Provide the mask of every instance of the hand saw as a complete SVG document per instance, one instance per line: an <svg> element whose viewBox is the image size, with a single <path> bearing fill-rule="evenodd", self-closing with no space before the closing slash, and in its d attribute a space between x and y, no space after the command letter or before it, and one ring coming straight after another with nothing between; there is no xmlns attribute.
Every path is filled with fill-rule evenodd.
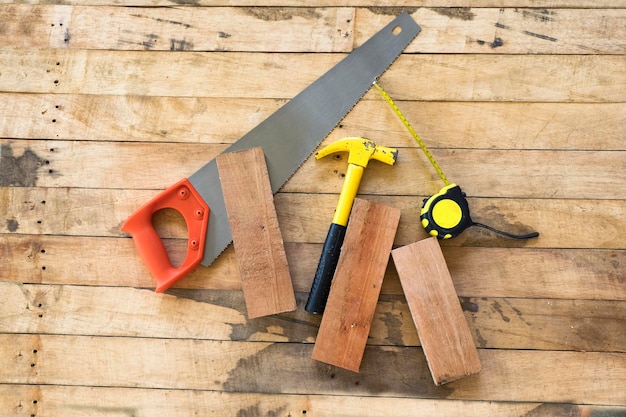
<svg viewBox="0 0 626 417"><path fill-rule="evenodd" d="M224 151L229 152L262 146L266 156L272 191L276 193L368 90L376 80L393 62L422 29L405 11L300 93ZM131 215L121 227L122 231L130 233L142 259L157 282L156 292L164 291L188 273L199 264L209 266L229 244L232 240L216 162L214 158L193 174L163 191ZM152 223L153 214L164 208L171 208L180 212L187 224L188 236L187 252L183 263L176 268L172 265L164 246Z"/></svg>

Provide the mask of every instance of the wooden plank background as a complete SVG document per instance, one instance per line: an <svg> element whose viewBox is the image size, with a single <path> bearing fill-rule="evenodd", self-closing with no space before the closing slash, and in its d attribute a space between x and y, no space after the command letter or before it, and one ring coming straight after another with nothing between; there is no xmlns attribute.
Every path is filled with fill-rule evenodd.
<svg viewBox="0 0 626 417"><path fill-rule="evenodd" d="M626 416L626 72L626 0L395 0L384 8L375 0L67 0L0 0L0 416L186 416L207 415L238 416ZM154 283L119 225L135 210L162 189L197 170L317 78L401 11L408 11L422 27L422 32L380 79L450 177L467 191L474 219L513 232L540 231L539 239L523 242L504 239L477 228L441 244L484 368L480 373L440 387L433 384L393 263L389 264L359 374L310 360L320 319L302 310L342 182L346 159L317 161L311 157L275 197L298 306L295 312L248 321L233 249L229 248L210 268L200 267L166 294L154 294ZM370 91L323 143L358 134L400 149L398 163L391 169L370 164L363 179L359 196L402 209L396 247L427 237L418 222L421 199L439 190L441 182L377 91ZM154 219L174 260L183 258L186 228L175 214L166 212Z"/></svg>

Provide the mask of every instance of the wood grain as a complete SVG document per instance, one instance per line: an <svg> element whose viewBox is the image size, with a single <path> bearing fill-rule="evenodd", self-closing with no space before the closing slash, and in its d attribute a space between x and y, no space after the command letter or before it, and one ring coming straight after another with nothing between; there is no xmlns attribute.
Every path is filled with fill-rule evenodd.
<svg viewBox="0 0 626 417"><path fill-rule="evenodd" d="M237 261L238 265L249 318L254 318L296 310L296 304L282 236L276 213L271 186L263 149L258 147L247 150L221 154L216 159Z"/></svg>
<svg viewBox="0 0 626 417"><path fill-rule="evenodd" d="M7 36L7 46L87 49L201 51L248 51L267 50L285 52L349 52L354 44L361 45L391 18L372 8L299 8L265 9L218 7L134 8L57 5L0 5L0 19L6 22L4 32ZM413 53L481 53L620 54L626 49L624 26L626 15L624 10L582 9L550 9L476 8L454 13L448 9L419 7L412 10L412 16L422 27L422 33L406 51ZM28 19L29 30L25 31L21 22ZM295 35L285 38L284 32L290 32ZM578 24L578 30L571 29Z"/></svg>
<svg viewBox="0 0 626 417"><path fill-rule="evenodd" d="M212 52L118 51L25 48L0 50L0 64L7 69L0 81L0 90L10 92L198 97L265 98L291 99L347 55L338 53L319 53L262 54L246 52ZM580 102L589 103L622 102L624 98L620 80L626 76L626 71L621 55L501 55L479 54L404 54L381 79L381 83L395 100L457 101L554 102ZM248 62L240 67L239 62Z"/></svg>
<svg viewBox="0 0 626 417"><path fill-rule="evenodd" d="M68 95L5 93L0 95L0 110L6 117L4 125L0 125L0 136L15 139L61 138L78 141L113 141L211 143L220 144L234 142L279 108L287 100L189 97L161 97L67 94ZM621 131L624 114L623 103L485 103L398 101L398 105L431 150L439 148L586 150L626 150ZM370 90L323 143L328 144L347 136L377 137L383 131L385 144L395 147L407 147L413 144L405 128L377 92Z"/></svg>
<svg viewBox="0 0 626 417"><path fill-rule="evenodd" d="M389 257L400 216L400 210L358 198L354 202L344 241L325 309L312 353L313 359L353 371L358 372L366 345Z"/></svg>
<svg viewBox="0 0 626 417"><path fill-rule="evenodd" d="M486 230L471 228L445 245L453 246L506 247L624 249L626 238L621 232L625 226L626 220L621 215L626 200L543 199L484 198L468 198L474 220L484 222L500 229L519 233L537 229L542 234L539 239L521 242L500 237ZM134 211L156 194L154 190L129 190L27 187L0 187L0 213L6 220L2 226L5 233L116 237L128 236L119 231L120 224ZM326 221L337 201L337 195L331 194L277 193L274 198L283 237L286 242L309 243L323 243L325 236ZM394 245L405 245L428 236L419 223L419 212L423 196L393 196L375 195L371 200L402 209L402 217ZM163 238L186 238L184 223L178 222L177 217L169 217L162 228ZM590 233L590 223L602 228L603 233ZM624 274L617 272L619 279Z"/></svg>
<svg viewBox="0 0 626 417"><path fill-rule="evenodd" d="M626 388L626 367L625 354L617 353L504 350L480 350L481 362L485 365L480 374L439 387L432 385L425 360L421 359L421 348L368 346L364 357L374 357L378 360L365 360L359 374L340 370L330 373L326 366L310 359L312 344L206 341L181 339L96 337L0 334L0 382L4 384L22 384L208 390L239 392L261 391L265 393L334 395L339 391L346 395L363 396L382 391L389 396L415 398L542 402L547 401L568 402L574 395L581 403L620 406L624 404ZM524 383L531 380L542 387L541 391ZM73 352L72 361L66 361L68 349ZM151 361L140 360L149 356ZM559 365L568 362L567 368Z"/></svg>
<svg viewBox="0 0 626 417"><path fill-rule="evenodd" d="M263 18L263 14L253 8L191 7L138 8L55 5L35 5L0 5L0 20L5 21L4 30L8 43L4 46L85 49L194 51L262 51L303 52L350 52L353 44L354 8L317 8L285 9L274 12L278 18ZM24 21L28 21L28 30L24 30ZM293 35L284 37L285 32Z"/></svg>
<svg viewBox="0 0 626 417"><path fill-rule="evenodd" d="M241 6L254 7L259 9L258 15L276 19L282 15L280 10L276 13L272 13L272 9L267 10L268 6L281 8L288 7L337 7L336 0L317 0L313 1L297 0L210 0L198 0L191 3L182 3L197 6ZM474 8L489 7L530 7L534 8L553 7L580 8L595 8L610 9L626 7L624 0L617 0L613 1L605 0L538 0L530 4L524 0L478 0L471 4ZM382 6L374 0L349 0L341 4L367 7L375 13L385 16L397 15L400 10L413 11L417 8L411 0L394 1L393 5ZM466 0L427 0L420 4L424 7L435 7L447 15L462 18L470 8ZM95 6L135 6L154 7L161 6L168 7L178 6L182 4L166 0L93 0L89 4ZM1 3L36 4L50 4L50 0L2 0ZM61 4L82 4L82 0L64 0Z"/></svg>
<svg viewBox="0 0 626 417"><path fill-rule="evenodd" d="M625 260L626 252L620 249L567 249L445 246L443 249L459 295L469 297L516 297L591 300L626 300L626 289L623 284L625 275L621 266ZM4 235L0 239L0 255L11 258L13 262L0 264L0 278L6 282L151 288L153 280L139 259L134 255L132 241L127 239L69 236ZM174 288L225 290L241 290L241 285L233 250L230 246L210 268L198 268ZM310 288L310 277L314 274L322 244L286 242L285 249L292 272L293 284L296 291L307 292ZM388 267L381 291L385 294L402 294L395 269ZM174 256L184 256L186 248L185 241L166 241ZM75 256L85 248L99 248L99 251L89 250L89 262ZM109 263L112 258L117 260L115 264Z"/></svg>
<svg viewBox="0 0 626 417"><path fill-rule="evenodd" d="M411 415L537 417L597 415L624 416L626 313L624 158L625 0L441 0L380 2L375 0L184 0L0 0L0 377L0 415L23 416L109 415L244 416ZM345 169L345 160L308 161L274 198L299 309L274 316L248 320L233 246L208 268L200 267L165 294L154 295L152 279L119 225L135 210L162 189L189 175L288 101L402 11L410 12L423 31L380 79L450 177L468 193L473 219L513 232L540 231L540 238L531 242L510 241L474 227L441 246L484 369L479 374L435 388L394 265L387 267L359 374L310 360L319 320L302 311ZM379 172L373 163L361 184L361 197L402 210L394 245L403 246L427 237L418 222L421 200L442 186L400 121L374 89L370 90L322 144L350 136L363 136L400 150L397 169ZM170 210L153 219L171 257L185 256L186 225Z"/></svg>
<svg viewBox="0 0 626 417"><path fill-rule="evenodd" d="M626 49L624 24L626 19L623 9L612 10L610 14L603 10L583 9L493 8L479 7L458 9L418 7L411 11L411 16L422 26L422 33L406 50L410 53L442 53L515 54L538 53L554 54L571 53L577 54L608 53L622 54ZM361 44L376 32L373 30L385 21L385 17L372 8L357 8L357 22L368 22L355 25L356 44ZM609 39L616 34L619 39Z"/></svg>
<svg viewBox="0 0 626 417"><path fill-rule="evenodd" d="M304 312L302 308L290 313L251 320L247 320L245 302L241 290L225 291L186 289L171 290L163 296L155 297L151 289L108 287L93 287L81 285L46 285L11 283L2 283L0 289L7 299L0 308L0 333L41 333L45 334L138 337L187 338L207 340L310 343L314 341L320 323L319 318ZM613 352L626 353L626 331L621 318L626 314L626 302L599 300L537 299L507 297L463 296L460 302L472 333L480 348ZM375 309L368 340L369 345L386 346L420 346L419 341L404 294L400 291L396 293L382 293ZM296 293L298 306L305 304L308 292ZM189 318L189 311L197 312ZM398 277L385 277L396 281ZM140 316L136 310L144 311Z"/></svg>
<svg viewBox="0 0 626 417"><path fill-rule="evenodd" d="M433 237L393 250L392 255L412 317L417 329L432 377L436 385L442 385L479 372L482 367L473 338L461 309L455 288L437 239Z"/></svg>
<svg viewBox="0 0 626 417"><path fill-rule="evenodd" d="M0 183L9 186L14 185L48 187L123 188L147 188L158 189L176 182L183 176L193 173L226 148L223 144L163 144L121 142L0 140L0 145L7 162L24 169L13 176L8 172ZM590 151L447 149L433 149L432 153L452 181L458 180L462 189L473 197L541 198L568 199L584 198L626 200L626 190L620 186L626 179L626 151ZM372 163L364 175L359 191L364 194L407 195L428 195L436 192L444 185L417 146L400 149L397 163L393 173L385 174L385 164ZM307 159L281 190L292 193L340 193L346 169L345 156L319 162L312 157ZM606 163L612 167L610 175L605 168ZM533 175L523 175L531 169ZM80 170L74 169L78 162ZM122 178L118 172L126 173Z"/></svg>
<svg viewBox="0 0 626 417"><path fill-rule="evenodd" d="M52 417L62 417L74 412L83 412L93 416L109 416L113 413L131 413L138 417L153 416L164 412L173 417L191 417L195 415L206 415L214 412L224 416L244 415L250 413L269 415L282 412L293 415L304 414L323 416L335 414L337 409L345 410L342 415L348 417L359 417L371 413L384 417L413 417L416 409L443 417L455 417L461 414L470 417L523 417L531 413L542 415L576 415L595 414L616 417L624 411L625 407L540 403L523 403L424 399L359 396L309 395L296 395L151 389L62 386L9 385L0 394L0 413L11 414L16 408L28 415L40 413Z"/></svg>

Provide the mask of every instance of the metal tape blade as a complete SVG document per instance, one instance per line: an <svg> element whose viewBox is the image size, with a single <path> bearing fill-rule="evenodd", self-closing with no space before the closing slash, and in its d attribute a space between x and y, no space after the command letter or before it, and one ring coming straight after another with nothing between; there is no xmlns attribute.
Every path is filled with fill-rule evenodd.
<svg viewBox="0 0 626 417"><path fill-rule="evenodd" d="M376 80L395 60L421 30L415 21L406 13L402 13L380 31L261 123L223 152L229 152L261 146L265 154L273 192L277 192L369 89ZM202 265L209 266L232 241L216 160L214 159L189 177L189 181L209 205L210 213L205 250Z"/></svg>

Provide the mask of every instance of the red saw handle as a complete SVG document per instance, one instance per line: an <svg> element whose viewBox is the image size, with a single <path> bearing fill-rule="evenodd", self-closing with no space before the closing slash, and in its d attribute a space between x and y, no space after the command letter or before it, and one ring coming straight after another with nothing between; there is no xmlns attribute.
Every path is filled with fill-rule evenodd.
<svg viewBox="0 0 626 417"><path fill-rule="evenodd" d="M186 178L168 188L144 205L127 219L120 229L131 234L136 247L142 259L157 282L156 292L163 292L188 273L200 263L203 258L210 208ZM187 224L188 236L187 254L183 263L178 268L172 265L166 250L152 223L153 216L157 211L168 208L174 209L181 213Z"/></svg>

